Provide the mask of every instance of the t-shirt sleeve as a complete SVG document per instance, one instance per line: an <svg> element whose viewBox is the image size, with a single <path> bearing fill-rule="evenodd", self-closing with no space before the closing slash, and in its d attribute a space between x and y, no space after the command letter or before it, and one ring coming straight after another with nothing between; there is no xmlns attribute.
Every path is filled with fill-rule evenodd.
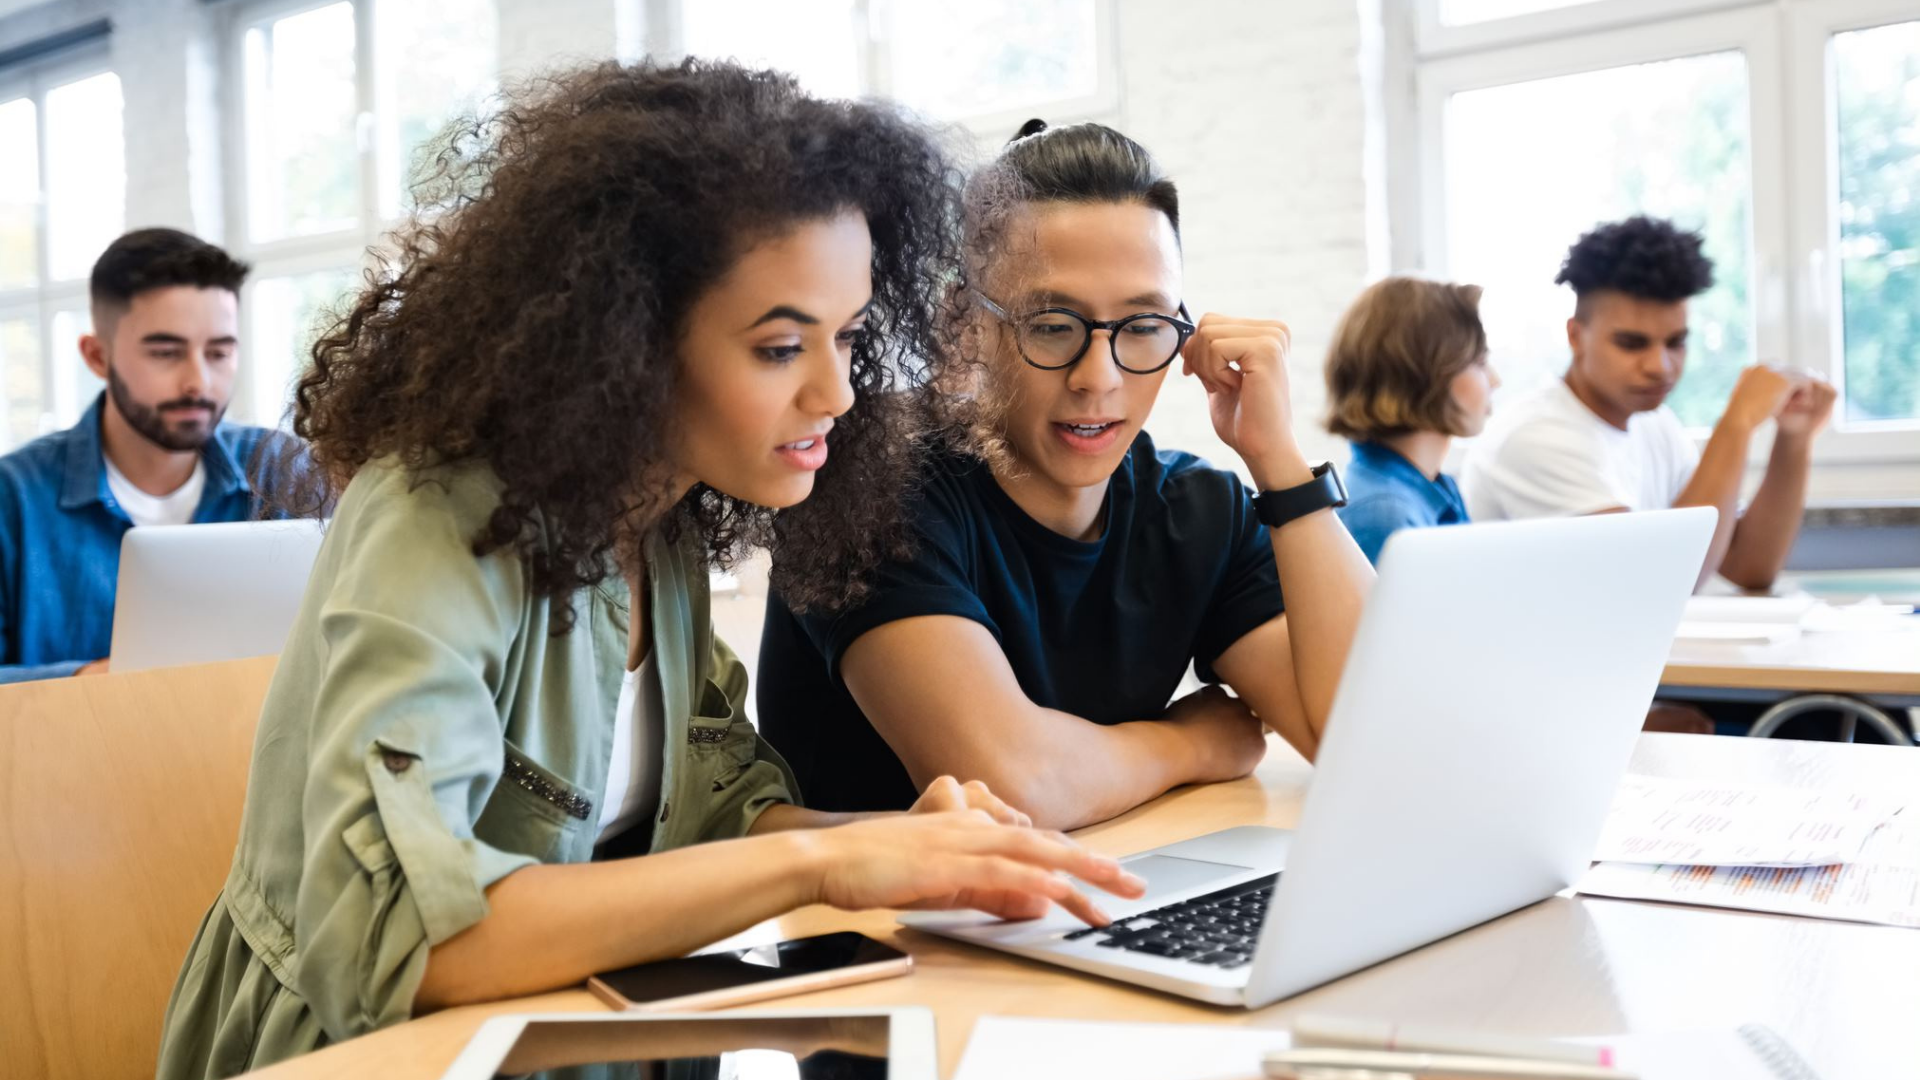
<svg viewBox="0 0 1920 1080"><path fill-rule="evenodd" d="M1506 519L1576 516L1632 505L1633 498L1607 473L1604 447L1583 433L1536 421L1513 431L1479 473L1479 483L1487 489L1481 498L1498 506Z"/></svg>
<svg viewBox="0 0 1920 1080"><path fill-rule="evenodd" d="M1249 493L1237 478L1229 474L1225 479L1232 488L1226 502L1229 509L1227 534L1232 540L1225 570L1210 602L1193 650L1196 673L1204 682L1215 683L1221 681L1211 667L1218 657L1245 635L1284 613L1284 604L1269 530L1259 522Z"/></svg>
<svg viewBox="0 0 1920 1080"><path fill-rule="evenodd" d="M826 661L831 675L837 680L839 663L852 643L870 630L894 621L929 615L953 615L980 623L999 639L1001 633L978 595L970 569L968 510L957 478L942 477L920 492L910 510L912 554L908 559L886 561L873 572L870 591L855 605L838 611L813 610L795 617L802 630Z"/></svg>

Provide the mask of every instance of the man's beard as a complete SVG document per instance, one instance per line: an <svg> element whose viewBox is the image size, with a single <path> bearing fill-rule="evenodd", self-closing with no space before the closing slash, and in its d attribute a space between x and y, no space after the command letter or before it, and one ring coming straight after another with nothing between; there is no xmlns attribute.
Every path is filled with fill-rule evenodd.
<svg viewBox="0 0 1920 1080"><path fill-rule="evenodd" d="M110 363L108 369L108 388L114 404L132 429L155 445L171 452L199 451L211 437L224 415L225 408L206 398L183 398L164 402L157 406L148 406L134 399L129 388ZM206 408L211 414L211 420L204 425L197 423L175 427L169 425L166 416L167 412L192 407Z"/></svg>

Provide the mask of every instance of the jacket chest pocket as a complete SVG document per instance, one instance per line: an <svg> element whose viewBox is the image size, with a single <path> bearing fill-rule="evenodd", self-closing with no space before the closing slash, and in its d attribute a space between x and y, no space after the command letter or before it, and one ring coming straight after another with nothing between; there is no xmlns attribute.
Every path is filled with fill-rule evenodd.
<svg viewBox="0 0 1920 1080"><path fill-rule="evenodd" d="M501 778L474 828L477 836L497 847L531 856L545 862L571 861L566 857L582 832L596 825L596 803L584 791L543 767L508 742Z"/></svg>
<svg viewBox="0 0 1920 1080"><path fill-rule="evenodd" d="M689 767L709 780L712 792L722 791L741 776L758 759L758 733L716 683L709 679L702 679L698 701L688 722L687 753Z"/></svg>

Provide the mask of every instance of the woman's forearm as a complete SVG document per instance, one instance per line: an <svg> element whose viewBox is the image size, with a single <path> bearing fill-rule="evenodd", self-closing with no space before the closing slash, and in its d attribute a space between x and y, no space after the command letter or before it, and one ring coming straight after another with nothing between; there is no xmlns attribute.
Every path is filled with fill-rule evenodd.
<svg viewBox="0 0 1920 1080"><path fill-rule="evenodd" d="M529 866L504 877L486 891L491 911L482 921L433 948L414 1005L416 1014L461 1004L519 996L577 984L594 973L683 954L813 901L818 873L817 845L807 832L790 832L708 844L635 858L598 863Z"/></svg>

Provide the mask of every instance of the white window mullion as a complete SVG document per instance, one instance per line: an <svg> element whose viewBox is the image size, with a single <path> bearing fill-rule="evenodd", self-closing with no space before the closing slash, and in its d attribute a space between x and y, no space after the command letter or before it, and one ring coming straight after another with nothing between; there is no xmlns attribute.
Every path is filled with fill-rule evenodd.
<svg viewBox="0 0 1920 1080"><path fill-rule="evenodd" d="M376 111L379 94L376 52L380 47L375 34L377 0L354 0L356 113L354 123L360 197L360 224L363 244L372 244L380 230L382 166L379 153L380 139Z"/></svg>
<svg viewBox="0 0 1920 1080"><path fill-rule="evenodd" d="M1746 58L1748 74L1751 240L1750 309L1755 360L1774 363L1795 363L1791 276L1792 259L1791 220L1787 185L1789 156L1788 107L1783 78L1782 13L1769 7L1741 13L1749 28L1741 45Z"/></svg>

